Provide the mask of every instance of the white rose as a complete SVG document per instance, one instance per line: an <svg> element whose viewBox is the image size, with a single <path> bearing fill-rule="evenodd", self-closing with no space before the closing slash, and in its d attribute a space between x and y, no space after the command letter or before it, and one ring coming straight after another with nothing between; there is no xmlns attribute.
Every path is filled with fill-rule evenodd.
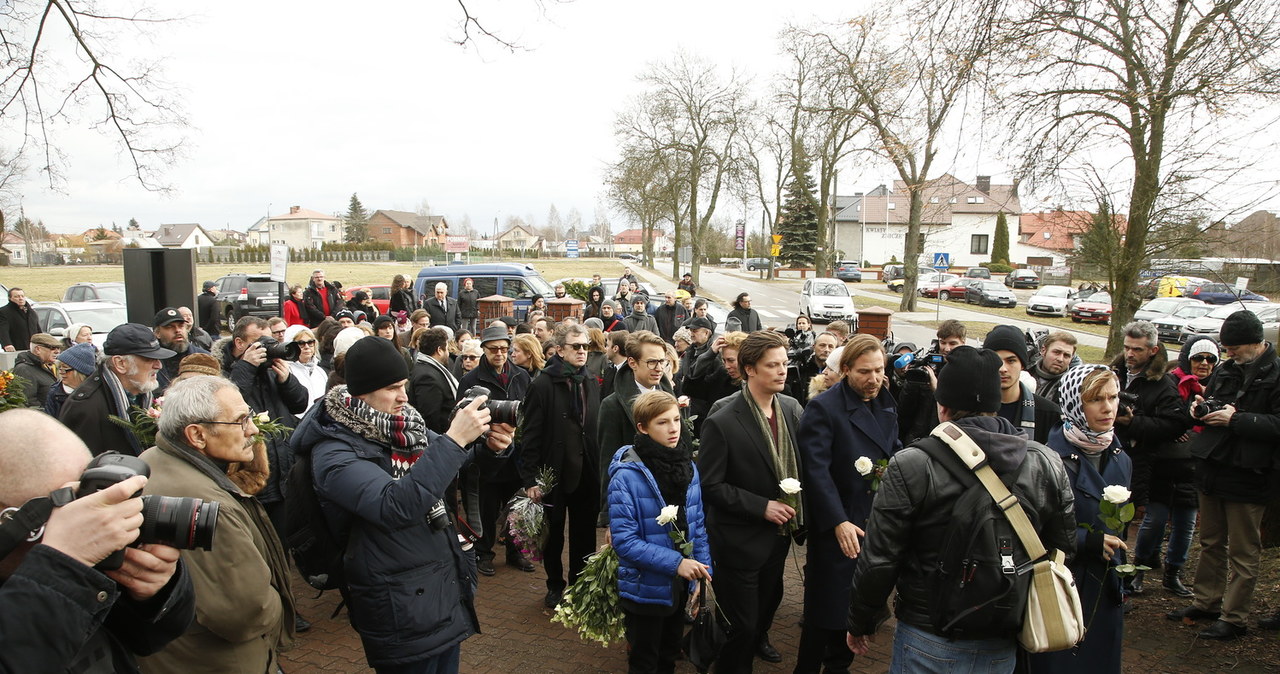
<svg viewBox="0 0 1280 674"><path fill-rule="evenodd" d="M266 411L260 413L256 416L255 423L270 423L270 414Z"/></svg>
<svg viewBox="0 0 1280 674"><path fill-rule="evenodd" d="M791 495L797 494L802 490L801 483L797 480L793 478L786 478L781 481L779 485L780 489L786 494Z"/></svg>
<svg viewBox="0 0 1280 674"><path fill-rule="evenodd" d="M873 462L868 457L862 456L857 459L854 464L855 469L863 476L869 475L872 471L874 467Z"/></svg>
<svg viewBox="0 0 1280 674"><path fill-rule="evenodd" d="M1117 505L1123 504L1130 500L1131 496L1130 490L1120 485L1109 485L1103 489L1103 498L1110 503Z"/></svg>
<svg viewBox="0 0 1280 674"><path fill-rule="evenodd" d="M659 515L657 516L656 521L659 525L666 525L676 521L679 506L675 505L665 505L661 510Z"/></svg>

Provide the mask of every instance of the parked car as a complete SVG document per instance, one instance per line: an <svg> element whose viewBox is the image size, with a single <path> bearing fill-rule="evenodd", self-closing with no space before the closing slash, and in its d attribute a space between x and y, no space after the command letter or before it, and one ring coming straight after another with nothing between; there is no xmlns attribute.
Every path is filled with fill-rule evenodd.
<svg viewBox="0 0 1280 674"><path fill-rule="evenodd" d="M64 337L67 329L71 324L81 323L89 325L93 333L92 342L100 347L104 344L107 334L114 328L128 321L126 306L122 303L104 300L77 302L48 302L32 303L32 307L46 332L58 338Z"/></svg>
<svg viewBox="0 0 1280 674"><path fill-rule="evenodd" d="M82 282L71 285L64 293L63 302L77 302L101 300L116 302L127 306L126 290L124 282Z"/></svg>
<svg viewBox="0 0 1280 674"><path fill-rule="evenodd" d="M768 269L770 265L770 258L757 257L755 258L748 258L742 263L742 267L751 272ZM779 268L783 265L775 261L773 264L774 269Z"/></svg>
<svg viewBox="0 0 1280 674"><path fill-rule="evenodd" d="M1070 311L1071 321L1076 322L1089 322L1109 324L1113 310L1110 292L1100 291L1092 294L1086 299L1079 301L1073 305Z"/></svg>
<svg viewBox="0 0 1280 674"><path fill-rule="evenodd" d="M799 300L799 311L813 321L856 320L856 312L853 301L848 289L842 280L834 278L816 278L807 280L803 284Z"/></svg>
<svg viewBox="0 0 1280 674"><path fill-rule="evenodd" d="M1189 321L1184 325L1178 341L1185 342L1193 336L1207 335L1216 340L1220 338L1219 333L1223 321L1232 314L1242 309L1240 304L1233 304L1216 306L1209 313ZM1267 322L1273 323L1277 321L1277 315L1280 311L1280 304L1250 302L1243 305L1247 309L1255 313L1264 324L1264 333Z"/></svg>
<svg viewBox="0 0 1280 674"><path fill-rule="evenodd" d="M937 297L943 300L960 300L965 298L967 291L983 279L963 277L957 279L948 285L927 288L923 294L925 297Z"/></svg>
<svg viewBox="0 0 1280 674"><path fill-rule="evenodd" d="M975 304L981 306L1016 307L1017 299L1013 292L998 282L987 280L982 280L969 288L965 296L966 303Z"/></svg>
<svg viewBox="0 0 1280 674"><path fill-rule="evenodd" d="M882 279L887 283L896 279L903 279L905 276L905 267L901 264L890 264L884 266L882 272ZM918 268L918 277L922 277L936 272L935 270L929 267L922 266Z"/></svg>
<svg viewBox="0 0 1280 674"><path fill-rule="evenodd" d="M1266 297L1245 289L1241 290L1224 283L1207 283L1197 287L1188 296L1202 301L1208 304L1222 305L1239 301L1244 302L1270 302Z"/></svg>
<svg viewBox="0 0 1280 674"><path fill-rule="evenodd" d="M217 278L216 309L220 318L224 323L228 331L232 331L236 322L246 316L256 316L262 318L268 318L280 315L280 302L282 296L287 296L287 290L284 283L272 279L269 273L256 274L236 273Z"/></svg>
<svg viewBox="0 0 1280 674"><path fill-rule="evenodd" d="M950 285L961 277L955 274L934 272L926 276L922 276L918 278L916 291L918 295L925 296L925 291L931 291L935 297L937 292L941 287Z"/></svg>
<svg viewBox="0 0 1280 674"><path fill-rule="evenodd" d="M1007 287L1014 288L1026 288L1035 289L1039 287L1040 281L1038 274L1034 270L1026 269L1017 269L1006 275L1004 283Z"/></svg>
<svg viewBox="0 0 1280 674"><path fill-rule="evenodd" d="M856 262L843 261L837 263L834 273L835 277L841 280L848 281L861 282L862 278L862 272Z"/></svg>
<svg viewBox="0 0 1280 674"><path fill-rule="evenodd" d="M1192 320L1203 316L1214 310L1215 306L1198 302L1194 304L1186 304L1177 309L1173 314L1157 318L1153 322L1157 329L1159 335L1159 339L1163 342L1177 343L1181 341L1181 336L1186 323Z"/></svg>
<svg viewBox="0 0 1280 674"><path fill-rule="evenodd" d="M516 316L525 316L535 294L549 298L554 296L553 289L533 266L526 264L502 263L485 264L457 264L423 267L415 278L413 288L418 297L432 296L436 283L446 283L448 297L455 299L463 279L470 277L481 298L499 294L514 300L514 311Z"/></svg>
<svg viewBox="0 0 1280 674"><path fill-rule="evenodd" d="M1040 288L1028 299L1026 311L1027 315L1066 316L1077 296L1075 291L1067 286L1055 285L1047 285Z"/></svg>
<svg viewBox="0 0 1280 674"><path fill-rule="evenodd" d="M1168 296L1164 296L1149 300L1140 307L1134 314L1134 320L1154 321L1160 318L1171 315L1183 306L1197 304L1203 305L1205 303L1197 299Z"/></svg>
<svg viewBox="0 0 1280 674"><path fill-rule="evenodd" d="M965 277L970 278L991 279L991 273L989 269L984 267L971 267L965 272Z"/></svg>
<svg viewBox="0 0 1280 674"><path fill-rule="evenodd" d="M373 303L380 314L388 314L390 301L390 284L374 284L372 285L363 285L347 287L343 288L343 298L348 301L352 298L355 292L362 291L366 292L370 297Z"/></svg>

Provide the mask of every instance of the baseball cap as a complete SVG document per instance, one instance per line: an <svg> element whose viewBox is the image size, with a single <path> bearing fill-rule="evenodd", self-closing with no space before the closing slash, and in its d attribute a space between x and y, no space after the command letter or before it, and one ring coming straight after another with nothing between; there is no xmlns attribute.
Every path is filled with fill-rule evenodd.
<svg viewBox="0 0 1280 674"><path fill-rule="evenodd" d="M161 347L152 329L137 323L124 323L111 330L108 334L104 344L104 353L109 356L116 355L135 355L147 358L163 360L175 355L174 351Z"/></svg>
<svg viewBox="0 0 1280 674"><path fill-rule="evenodd" d="M153 327L161 327L176 322L185 322L185 320L175 308L171 307L166 307L156 314L153 320Z"/></svg>

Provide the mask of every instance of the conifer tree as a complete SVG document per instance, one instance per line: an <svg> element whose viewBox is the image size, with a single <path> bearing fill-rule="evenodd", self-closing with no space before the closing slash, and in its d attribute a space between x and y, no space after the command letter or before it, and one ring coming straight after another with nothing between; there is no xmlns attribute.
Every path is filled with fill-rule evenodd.
<svg viewBox="0 0 1280 674"><path fill-rule="evenodd" d="M784 265L795 267L813 267L816 255L818 224L817 203L813 178L810 174L811 164L802 146L797 143L793 155L789 179L785 188L785 197L779 218L778 233L782 235L781 248L781 260Z"/></svg>

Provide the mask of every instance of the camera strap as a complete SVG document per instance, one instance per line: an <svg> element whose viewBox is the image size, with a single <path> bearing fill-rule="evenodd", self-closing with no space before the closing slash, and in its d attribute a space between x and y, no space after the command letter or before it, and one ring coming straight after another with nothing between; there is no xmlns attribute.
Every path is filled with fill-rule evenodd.
<svg viewBox="0 0 1280 674"><path fill-rule="evenodd" d="M45 526L54 508L63 506L75 499L75 493L69 486L54 491L45 497L37 497L16 508L12 507L0 511L0 558L6 557L22 544L39 540L43 536Z"/></svg>

